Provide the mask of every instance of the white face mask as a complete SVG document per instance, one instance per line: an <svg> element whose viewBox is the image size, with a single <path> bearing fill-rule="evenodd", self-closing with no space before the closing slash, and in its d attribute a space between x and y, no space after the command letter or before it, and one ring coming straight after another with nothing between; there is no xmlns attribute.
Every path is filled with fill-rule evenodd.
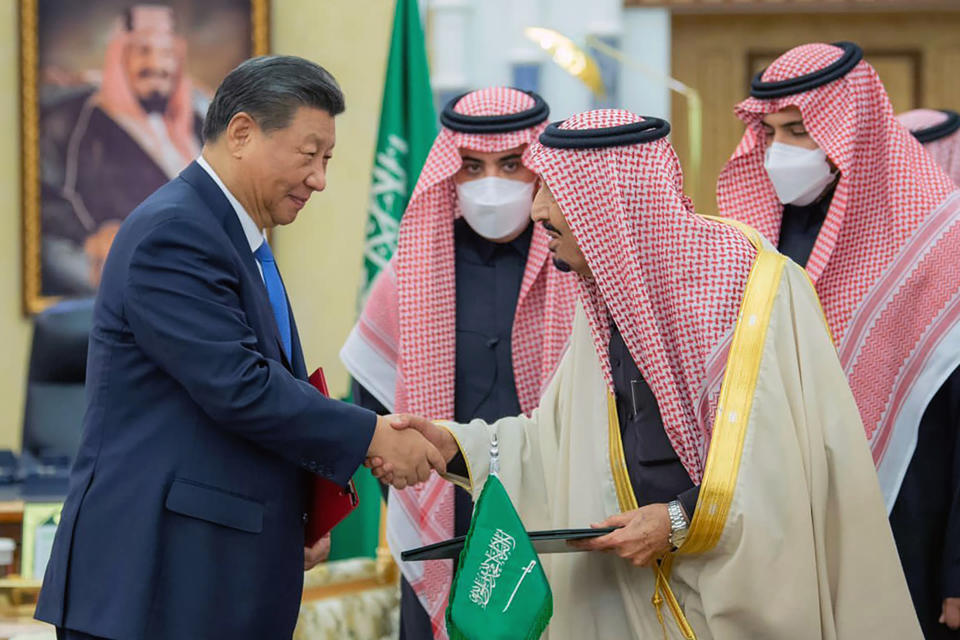
<svg viewBox="0 0 960 640"><path fill-rule="evenodd" d="M766 150L764 166L781 202L785 204L804 206L812 203L822 194L824 190L836 178L836 172L831 170L824 151L820 149L807 149L774 141Z"/></svg>
<svg viewBox="0 0 960 640"><path fill-rule="evenodd" d="M497 241L510 237L518 233L530 223L534 182L524 182L496 177L485 177L457 185L457 190L461 212L468 225L478 234L490 240Z"/></svg>

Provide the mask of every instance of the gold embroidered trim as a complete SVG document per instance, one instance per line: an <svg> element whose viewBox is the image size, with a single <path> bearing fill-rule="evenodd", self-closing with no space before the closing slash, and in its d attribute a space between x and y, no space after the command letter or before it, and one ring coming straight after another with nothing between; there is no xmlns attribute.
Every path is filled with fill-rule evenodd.
<svg viewBox="0 0 960 640"><path fill-rule="evenodd" d="M607 399L608 409L608 428L610 463L619 505L622 512L630 511L639 508L629 477L624 455L615 398L608 389ZM696 640L695 634L669 584L669 576L673 558L668 555L665 559L656 561L652 567L655 575L655 591L652 601L666 639L666 627L662 612L662 605L665 601L683 635L687 640Z"/></svg>
<svg viewBox="0 0 960 640"><path fill-rule="evenodd" d="M458 448L463 455L467 470L468 477L464 478L458 475L449 473L445 473L443 477L454 484L472 493L474 485L473 476L470 464L469 456L466 455L465 449L454 431L448 427L446 423L439 421L434 421L435 425L444 429L453 437L457 444Z"/></svg>
<svg viewBox="0 0 960 640"><path fill-rule="evenodd" d="M678 553L687 554L702 553L710 550L717 544L726 522L739 470L742 452L771 313L786 259L778 253L761 249L751 270L729 352L709 450L696 508L688 536Z"/></svg>

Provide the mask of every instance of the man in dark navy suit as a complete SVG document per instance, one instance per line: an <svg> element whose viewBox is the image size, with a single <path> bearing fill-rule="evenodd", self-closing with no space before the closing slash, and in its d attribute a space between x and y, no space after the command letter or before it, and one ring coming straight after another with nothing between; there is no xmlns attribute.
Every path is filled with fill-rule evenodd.
<svg viewBox="0 0 960 640"><path fill-rule="evenodd" d="M90 338L84 432L37 609L37 617L58 627L58 638L127 640L290 639L300 604L303 568L316 562L316 549L304 549L304 528L312 472L344 485L367 456L391 461L401 485L425 481L432 468L444 470L440 454L414 430L399 431L371 411L325 398L306 382L307 372L289 302L263 231L292 222L313 192L325 188L325 171L335 143L335 116L344 110L343 95L329 72L301 58L274 56L248 60L229 74L218 90L205 118L203 156L135 209L119 230L105 266Z"/></svg>

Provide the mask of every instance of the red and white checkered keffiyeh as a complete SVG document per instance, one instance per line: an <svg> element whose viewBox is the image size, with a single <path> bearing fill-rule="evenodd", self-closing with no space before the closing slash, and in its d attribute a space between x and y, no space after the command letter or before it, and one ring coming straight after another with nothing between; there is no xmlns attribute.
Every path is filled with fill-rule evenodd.
<svg viewBox="0 0 960 640"><path fill-rule="evenodd" d="M922 144L924 147L951 178L956 185L960 186L960 129L942 138ZM947 120L947 115L940 111L929 109L915 109L898 115L897 119L912 132L940 125Z"/></svg>
<svg viewBox="0 0 960 640"><path fill-rule="evenodd" d="M950 179L907 130L896 121L888 96L874 69L863 59L846 75L830 83L798 94L771 99L748 98L736 106L736 113L747 125L743 138L718 179L718 202L722 214L754 226L775 244L778 240L783 208L763 167L766 141L760 118L790 106L799 107L807 131L841 173L825 220L807 264L861 412L888 506L892 506L915 446L917 426L928 401L960 360L960 217L960 199ZM761 77L766 82L792 78L822 69L841 57L841 48L825 44L809 44L792 49L774 61Z"/></svg>
<svg viewBox="0 0 960 640"><path fill-rule="evenodd" d="M455 338L455 276L454 221L459 214L453 175L461 168L460 147L483 152L501 152L533 142L545 128L545 123L525 129L501 134L467 134L442 128L429 154L401 223L395 265L399 304L398 376L395 410L440 419L454 419ZM576 279L553 268L548 251L549 236L538 224L533 233L512 329L512 356L519 403L524 413L536 408L541 391L556 368L570 333L575 295ZM449 539L454 533L454 487L435 475L422 486L401 491L391 491L388 525L392 542L402 549ZM445 638L444 614L452 577L450 561L432 561L404 567L405 574L432 619L435 638ZM532 108L535 101L527 94L510 88L488 88L469 93L460 100L454 110L468 116L508 115ZM522 155L522 163L529 165L529 149Z"/></svg>
<svg viewBox="0 0 960 640"><path fill-rule="evenodd" d="M701 400L711 376L712 363L724 360L720 356L736 322L748 276L757 250L741 232L723 223L699 217L683 192L681 169L674 150L665 138L648 143L593 149L557 149L534 144L533 165L553 193L593 273L594 280L581 279L581 299L590 322L598 356L612 391L608 351L611 318L616 323L633 357L656 398L667 435L691 479L698 485L703 474L714 412L700 410ZM619 126L643 120L639 116L624 110L597 110L576 115L563 123L561 129L587 130Z"/></svg>

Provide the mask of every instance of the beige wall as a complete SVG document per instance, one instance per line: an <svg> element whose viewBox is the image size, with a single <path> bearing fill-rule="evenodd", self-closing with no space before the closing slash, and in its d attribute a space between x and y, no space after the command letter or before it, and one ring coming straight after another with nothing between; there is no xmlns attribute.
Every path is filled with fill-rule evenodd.
<svg viewBox="0 0 960 640"><path fill-rule="evenodd" d="M334 74L344 90L348 110L337 119L337 145L329 169L327 191L314 195L293 226L276 231L275 245L281 270L288 289L304 347L308 369L324 365L333 394L345 394L348 381L337 354L354 321L357 293L361 275L361 256L369 180L378 122L393 8L393 0L274 0L272 50L277 53L299 55L320 63Z"/></svg>
<svg viewBox="0 0 960 640"><path fill-rule="evenodd" d="M20 157L19 122L19 61L18 2L14 0L0 0L0 129L4 134L0 139L0 203L4 209L0 217L0 335L3 347L0 362L0 448L19 448L26 369L31 327L22 314L21 267Z"/></svg>
<svg viewBox="0 0 960 640"><path fill-rule="evenodd" d="M273 52L305 56L325 66L339 79L347 98L348 111L338 119L338 145L330 168L327 192L315 196L292 227L277 231L274 243L302 335L308 366L325 365L333 393L346 392L346 376L336 355L354 320L355 298L360 276L362 240L368 183L376 133L393 4L392 0L273 0L272 18ZM18 121L19 115L18 0L0 0L0 132L0 201L4 207L0 237L0 330L3 346L0 367L0 447L19 447L25 377L31 328L21 313L20 189Z"/></svg>

